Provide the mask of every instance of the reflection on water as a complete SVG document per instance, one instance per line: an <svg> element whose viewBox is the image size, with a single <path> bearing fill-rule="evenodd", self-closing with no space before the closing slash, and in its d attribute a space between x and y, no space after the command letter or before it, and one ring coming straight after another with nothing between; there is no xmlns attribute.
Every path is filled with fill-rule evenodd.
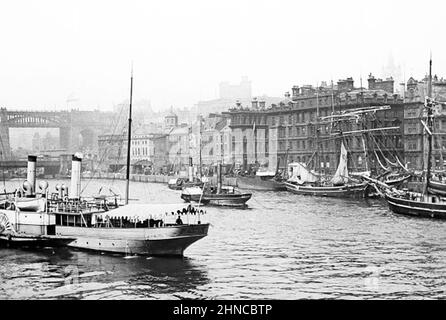
<svg viewBox="0 0 446 320"><path fill-rule="evenodd" d="M209 280L204 266L198 264L188 258L134 257L128 258L118 255L99 254L62 248L45 248L29 250L23 249L19 250L1 249L0 259L2 266L0 273L2 281L0 298L25 299L35 298L52 299L70 298L93 299L130 299L179 298L200 297L192 294L200 286L207 284Z"/></svg>
<svg viewBox="0 0 446 320"><path fill-rule="evenodd" d="M228 208L206 208L211 225L208 236L188 248L183 259L148 258L141 257L126 259L121 256L105 255L68 249L42 249L38 251L5 249L0 250L0 298L28 298L137 299L217 298L222 299L374 298L446 298L446 222L434 220L410 218L393 214L388 209L384 201L376 199L368 200L337 199L306 197L283 192L254 192L246 210ZM180 192L171 190L162 184L131 183L131 194L141 202L180 202ZM100 186L111 181L91 181L85 190L86 194L96 193ZM124 181L114 181L114 187L124 191Z"/></svg>

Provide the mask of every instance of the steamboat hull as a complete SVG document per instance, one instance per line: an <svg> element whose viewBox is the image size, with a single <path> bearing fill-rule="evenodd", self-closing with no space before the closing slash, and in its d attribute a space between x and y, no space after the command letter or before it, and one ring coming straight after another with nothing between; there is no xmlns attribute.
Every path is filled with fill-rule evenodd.
<svg viewBox="0 0 446 320"><path fill-rule="evenodd" d="M160 256L182 256L185 249L198 240L206 236L208 232L209 224L199 224L195 225L187 225L171 226L156 228L93 228L81 227L57 226L56 232L58 234L75 238L75 240L67 244L68 247L80 249L131 255Z"/></svg>
<svg viewBox="0 0 446 320"><path fill-rule="evenodd" d="M62 247L66 245L74 240L74 238L54 236L36 236L14 235L8 235L2 234L0 237L0 244L4 246L11 247Z"/></svg>
<svg viewBox="0 0 446 320"><path fill-rule="evenodd" d="M251 194L204 194L202 197L198 194L182 194L181 197L184 201L189 202L200 202L204 204L219 206L223 206L240 207L246 206L246 202L251 198Z"/></svg>
<svg viewBox="0 0 446 320"><path fill-rule="evenodd" d="M286 189L293 193L301 195L305 195L325 197L336 197L340 198L347 197L365 197L365 192L367 185L366 183L362 184L350 185L339 186L327 187L320 187L306 186L296 185L291 183L285 182Z"/></svg>
<svg viewBox="0 0 446 320"><path fill-rule="evenodd" d="M399 198L388 195L385 196L390 210L395 213L410 216L429 218L440 219L446 219L446 204L433 203L421 202L413 200Z"/></svg>
<svg viewBox="0 0 446 320"><path fill-rule="evenodd" d="M274 181L276 180L270 179L264 180L259 177L237 177L237 186L241 189L253 190L260 191L285 191L287 190L285 186L282 182Z"/></svg>

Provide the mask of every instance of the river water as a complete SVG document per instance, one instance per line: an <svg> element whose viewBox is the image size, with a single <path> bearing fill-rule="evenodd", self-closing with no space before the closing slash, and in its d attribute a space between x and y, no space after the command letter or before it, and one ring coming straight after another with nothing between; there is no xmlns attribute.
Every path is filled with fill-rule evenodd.
<svg viewBox="0 0 446 320"><path fill-rule="evenodd" d="M287 192L254 192L247 209L240 209L209 207L207 217L211 225L208 236L195 243L186 250L184 258L125 257L118 255L93 253L64 248L22 249L0 249L0 299L277 299L442 299L446 298L446 222L426 219L409 218L391 213L383 200L351 200L318 198L295 195ZM171 190L164 184L131 182L131 198L140 203L181 203L180 192ZM97 192L100 186L110 186L115 190L124 191L125 181L91 180L84 186L86 195ZM7 189L18 186L19 180L6 182ZM51 180L50 189L58 182Z"/></svg>

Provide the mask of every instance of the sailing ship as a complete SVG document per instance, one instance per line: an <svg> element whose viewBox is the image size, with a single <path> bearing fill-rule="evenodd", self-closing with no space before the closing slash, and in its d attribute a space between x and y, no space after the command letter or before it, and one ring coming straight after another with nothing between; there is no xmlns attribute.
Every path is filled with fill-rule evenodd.
<svg viewBox="0 0 446 320"><path fill-rule="evenodd" d="M78 154L72 156L71 184L70 188L59 188L58 192L49 195L49 192L32 195L44 203L44 210L39 210L32 212L22 212L16 205L8 210L0 210L4 218L0 228L0 236L11 243L11 236L23 231L25 236L44 236L45 240L54 238L68 247L104 252L122 253L128 255L165 255L182 256L185 249L198 240L207 236L209 224L200 222L205 212L197 210L191 206L185 207L180 204L167 205L163 204L129 204L130 158L132 111L133 72L132 71L130 90L130 103L129 108L126 182L125 205L120 205L115 197L114 202L102 197L89 199L81 198L81 165L82 157ZM184 216L187 220L184 224L180 216ZM29 179L35 181L35 175Z"/></svg>
<svg viewBox="0 0 446 320"><path fill-rule="evenodd" d="M238 190L232 186L222 186L222 176L221 163L218 163L217 168L217 188L208 185L204 185L203 188L195 187L187 188L183 189L181 196L182 199L187 202L196 202L200 204L206 204L210 205L223 206L242 207L246 206L246 202L251 198L252 194L250 193L243 193Z"/></svg>
<svg viewBox="0 0 446 320"><path fill-rule="evenodd" d="M424 106L426 118L422 123L424 127L425 137L427 141L426 168L424 172L424 187L422 193L410 192L406 190L386 189L385 197L387 201L390 210L395 213L404 215L440 219L446 219L446 202L442 195L436 192L432 192L437 185L431 181L432 161L432 147L433 125L434 116L433 109L436 103L432 98L432 57L429 63L429 72L428 95L425 100Z"/></svg>
<svg viewBox="0 0 446 320"><path fill-rule="evenodd" d="M292 163L288 165L289 174L290 178L284 183L288 191L296 194L329 197L350 197L359 196L363 197L368 183L355 180L349 177L347 165L347 151L342 141L341 144L341 151L339 164L335 174L330 180L323 180L324 176L309 169L306 165L299 163Z"/></svg>

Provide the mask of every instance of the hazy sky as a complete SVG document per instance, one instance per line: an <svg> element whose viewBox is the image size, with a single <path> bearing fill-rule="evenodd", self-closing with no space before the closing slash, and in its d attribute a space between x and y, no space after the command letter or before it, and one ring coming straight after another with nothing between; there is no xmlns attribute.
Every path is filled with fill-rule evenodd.
<svg viewBox="0 0 446 320"><path fill-rule="evenodd" d="M154 110L170 107L190 107L200 100L217 98L219 81L239 82L242 75L246 75L253 81L253 95L281 96L294 85L311 84L353 76L358 86L361 74L364 80L370 71L379 77L391 53L396 63L403 67L407 78L411 75L420 79L427 71L429 52L433 52L435 73L446 76L446 47L444 41L446 6L441 0L395 1L389 0L357 1L339 0L335 1L227 0L149 1L41 0L37 1L1 0L0 5L0 106L10 108L67 108L67 99L78 99L69 103L68 107L109 109L128 97L130 68L132 59L134 64L134 99L146 98L151 100Z"/></svg>

